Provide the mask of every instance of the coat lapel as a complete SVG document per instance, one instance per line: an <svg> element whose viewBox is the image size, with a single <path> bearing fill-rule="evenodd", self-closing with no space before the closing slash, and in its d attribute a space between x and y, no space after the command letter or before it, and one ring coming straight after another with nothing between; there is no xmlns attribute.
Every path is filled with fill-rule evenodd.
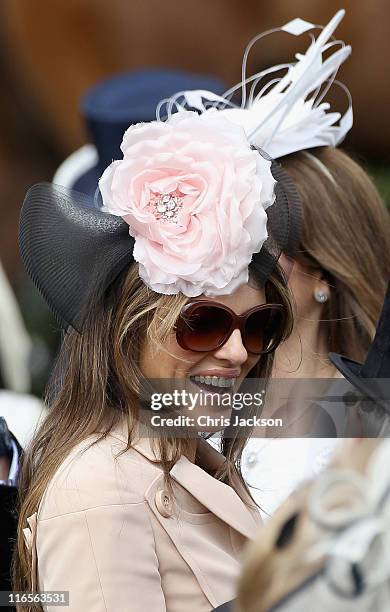
<svg viewBox="0 0 390 612"><path fill-rule="evenodd" d="M256 518L257 511L251 510L242 500L233 488L214 478L199 466L192 463L185 457L181 457L172 469L170 473L174 480L187 490L188 492L220 519L249 539L253 539L260 526L260 520L256 522Z"/></svg>
<svg viewBox="0 0 390 612"><path fill-rule="evenodd" d="M204 506L223 521L249 539L253 539L261 525L260 514L240 481L236 477L233 488L211 476L206 470L213 472L224 463L224 456L202 438L199 438L197 452L197 460L200 465L196 465L183 456L177 462L170 471L172 478L184 488ZM149 438L139 438L132 442L132 447L152 462L158 461ZM113 434L123 440L128 439L118 427Z"/></svg>

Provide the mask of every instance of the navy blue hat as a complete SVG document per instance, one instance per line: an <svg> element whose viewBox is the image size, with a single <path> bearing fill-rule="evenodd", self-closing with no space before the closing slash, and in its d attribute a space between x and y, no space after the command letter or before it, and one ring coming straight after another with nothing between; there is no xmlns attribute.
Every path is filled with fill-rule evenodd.
<svg viewBox="0 0 390 612"><path fill-rule="evenodd" d="M120 145L125 131L132 124L156 120L156 108L160 100L167 98L182 90L201 89L208 90L221 95L227 90L227 85L215 77L168 69L145 69L117 75L101 82L86 93L81 105L81 112L86 121L93 145L86 145L74 153L61 164L54 177L53 182L90 195L94 194L99 179L106 167L115 159L121 159Z"/></svg>

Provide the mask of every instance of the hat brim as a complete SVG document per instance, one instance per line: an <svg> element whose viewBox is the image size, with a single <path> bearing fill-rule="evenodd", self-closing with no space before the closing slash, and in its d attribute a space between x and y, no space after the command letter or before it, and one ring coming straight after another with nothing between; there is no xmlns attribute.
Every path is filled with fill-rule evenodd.
<svg viewBox="0 0 390 612"><path fill-rule="evenodd" d="M388 412L390 411L390 399L384 391L383 387L379 384L377 380L364 378L360 374L363 365L357 362L339 354L331 352L329 355L329 359L337 369L363 396L372 400L380 404L382 408Z"/></svg>
<svg viewBox="0 0 390 612"><path fill-rule="evenodd" d="M122 218L103 212L94 206L94 199L84 194L48 183L34 185L27 193L21 211L19 229L19 241L21 257L27 272L62 326L66 329L70 326L80 332L86 316L95 302L103 298L106 289L120 274L122 270L134 261L133 256L134 238L130 235L128 226Z"/></svg>

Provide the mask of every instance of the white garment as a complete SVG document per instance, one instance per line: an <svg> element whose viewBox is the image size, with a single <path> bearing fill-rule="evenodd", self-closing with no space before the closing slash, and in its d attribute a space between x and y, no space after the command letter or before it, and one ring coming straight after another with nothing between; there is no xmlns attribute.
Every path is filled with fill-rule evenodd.
<svg viewBox="0 0 390 612"><path fill-rule="evenodd" d="M318 378L318 387L311 383L307 385L306 393L315 395L320 394L324 398L318 404L321 409L318 413L319 417L319 423L313 425L313 431L326 431L321 429L321 415L327 417L333 425L336 438L321 437L284 438L280 439L262 438L253 438L249 440L243 453L242 466L243 476L250 487L252 495L260 507L264 519L269 518L289 495L303 482L314 479L327 466L346 433L348 420L348 409L346 405L346 394L350 393L353 388L349 382L342 378L335 378L325 393L322 387L322 380Z"/></svg>
<svg viewBox="0 0 390 612"><path fill-rule="evenodd" d="M8 428L14 435L23 448L28 444L37 426L40 417L44 415L45 409L41 401L34 396L2 390L0 393L0 416L4 417L7 423Z"/></svg>
<svg viewBox="0 0 390 612"><path fill-rule="evenodd" d="M31 387L31 380L29 364L32 342L26 329L24 324L17 300L9 283L0 260L0 364L4 382L6 387L20 393L28 392Z"/></svg>
<svg viewBox="0 0 390 612"><path fill-rule="evenodd" d="M338 438L304 438L276 439L252 438L248 442L244 450L242 461L242 472L254 498L261 509L261 513L264 519L269 518L286 498L303 482L314 478L327 466L334 452L342 440Z"/></svg>

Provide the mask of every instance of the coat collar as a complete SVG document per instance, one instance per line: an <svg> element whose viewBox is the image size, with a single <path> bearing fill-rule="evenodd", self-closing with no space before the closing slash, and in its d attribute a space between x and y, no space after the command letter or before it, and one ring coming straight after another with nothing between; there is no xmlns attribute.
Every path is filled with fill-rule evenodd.
<svg viewBox="0 0 390 612"><path fill-rule="evenodd" d="M238 493L244 494L245 490L241 483L233 488L210 475L201 467L190 462L186 457L182 456L176 464L172 468L170 473L173 478L204 506L209 509L212 513L246 537L250 539L254 538L261 524L260 519L260 515L256 509L250 509L241 498Z"/></svg>
<svg viewBox="0 0 390 612"><path fill-rule="evenodd" d="M247 538L253 539L261 524L260 514L238 477L234 478L234 488L218 480L209 474L206 470L214 471L224 463L224 456L202 438L198 439L197 455L200 465L196 465L183 456L179 459L170 471L171 477L184 488L204 506L215 515ZM152 462L158 462L153 446L152 439L146 438L136 438L131 445L135 450ZM127 435L124 429L116 428L113 435L127 442Z"/></svg>

